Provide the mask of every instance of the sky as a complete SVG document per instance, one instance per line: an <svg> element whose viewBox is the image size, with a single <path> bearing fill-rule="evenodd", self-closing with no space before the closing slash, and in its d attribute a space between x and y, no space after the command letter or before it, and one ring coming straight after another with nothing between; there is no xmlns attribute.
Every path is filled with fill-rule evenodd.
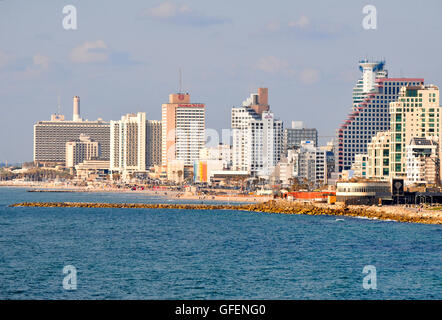
<svg viewBox="0 0 442 320"><path fill-rule="evenodd" d="M269 104L276 117L284 121L284 126L289 128L292 120L303 121L309 127L317 127L323 145L334 136L338 126L346 117L351 105L352 89L360 75L357 62L362 58L385 59L390 77L423 77L428 84L442 85L441 68L442 1L438 0L408 1L378 1L370 0L310 1L203 0L173 1L45 0L37 1L15 0L0 0L0 162L33 161L33 125L38 121L49 120L52 113L57 112L60 96L61 113L72 120L72 97L78 95L81 99L81 116L86 119L119 120L125 113L146 112L148 119L161 119L161 104L168 102L168 94L179 91L179 68L182 72L183 91L190 92L192 102L206 103L206 127L218 130L230 127L230 109L237 106L259 87L269 87ZM77 30L66 30L63 26L65 5L74 5L77 12ZM374 5L377 14L376 29L364 29L362 23L365 16L362 9L367 5Z"/></svg>

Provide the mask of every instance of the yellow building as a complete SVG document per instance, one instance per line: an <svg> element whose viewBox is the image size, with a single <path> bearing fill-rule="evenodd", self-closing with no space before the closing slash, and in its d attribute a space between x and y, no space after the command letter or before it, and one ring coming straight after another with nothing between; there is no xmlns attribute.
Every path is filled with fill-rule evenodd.
<svg viewBox="0 0 442 320"><path fill-rule="evenodd" d="M371 179L388 180L390 175L390 149L391 133L388 131L384 132L379 132L373 137L371 141L367 146L368 153L367 162L367 172L366 176Z"/></svg>

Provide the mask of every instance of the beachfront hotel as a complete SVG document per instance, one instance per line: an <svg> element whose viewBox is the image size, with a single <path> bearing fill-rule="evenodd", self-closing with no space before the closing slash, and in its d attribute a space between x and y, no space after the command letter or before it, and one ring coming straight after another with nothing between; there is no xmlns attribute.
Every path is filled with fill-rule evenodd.
<svg viewBox="0 0 442 320"><path fill-rule="evenodd" d="M161 164L165 172L167 169L168 163L175 160L180 160L184 161L184 166L193 169L194 161L199 159L199 152L205 145L205 104L190 102L190 93L177 93L169 95L169 102L162 105L162 154Z"/></svg>
<svg viewBox="0 0 442 320"><path fill-rule="evenodd" d="M137 172L146 172L146 160L147 156L146 151L146 113L142 112L138 112L137 114L127 114L121 117L121 120L110 122L111 147L110 158L110 169L113 171L117 171L123 173L123 177L125 177L129 174Z"/></svg>
<svg viewBox="0 0 442 320"><path fill-rule="evenodd" d="M39 121L34 126L34 147L33 158L34 162L47 163L56 163L65 164L66 158L66 142L78 140L82 134L87 136L100 144L102 160L109 160L110 152L110 124L99 118L97 121L93 121L83 120L80 116L80 98L76 95L73 99L73 121L65 120L64 115L58 114L53 114L50 121Z"/></svg>
<svg viewBox="0 0 442 320"><path fill-rule="evenodd" d="M404 86L410 86L422 85L425 79L417 78L388 78L388 72L384 68L385 64L383 61L379 62L371 62L367 60L361 60L359 64L362 75L353 90L353 104L350 112L347 118L338 129L337 134L337 142L335 158L337 171L349 170L354 162L356 154L363 154L367 153L367 145L376 134L380 131L386 131L390 129L390 115L389 108L390 102L396 101L399 95L400 89Z"/></svg>

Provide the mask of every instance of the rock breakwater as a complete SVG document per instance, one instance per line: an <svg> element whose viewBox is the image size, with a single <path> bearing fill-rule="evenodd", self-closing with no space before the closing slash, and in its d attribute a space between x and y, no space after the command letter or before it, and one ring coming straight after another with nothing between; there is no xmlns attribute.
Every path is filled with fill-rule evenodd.
<svg viewBox="0 0 442 320"><path fill-rule="evenodd" d="M132 203L92 203L70 202L26 202L10 205L10 207L41 207L64 208L76 207L77 208L120 208L143 209L169 209L192 210L234 210L267 213L290 214L322 215L341 216L362 217L370 219L389 220L403 222L433 224L442 224L442 214L439 212L416 212L399 207L391 207L385 208L362 206L343 206L319 204L305 204L293 203L285 201L270 201L265 203L253 204L242 204L238 205L224 204L154 204Z"/></svg>

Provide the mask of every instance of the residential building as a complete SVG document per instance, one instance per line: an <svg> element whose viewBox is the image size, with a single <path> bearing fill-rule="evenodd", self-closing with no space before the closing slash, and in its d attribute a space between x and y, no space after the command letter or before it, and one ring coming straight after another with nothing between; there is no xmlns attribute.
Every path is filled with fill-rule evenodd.
<svg viewBox="0 0 442 320"><path fill-rule="evenodd" d="M406 164L407 158L406 149L406 145L410 144L411 139L415 137L427 138L428 137L435 137L440 145L442 122L442 117L441 108L439 104L439 90L437 86L431 85L426 86L422 85L414 85L401 88L398 101L390 104L391 124L390 159L390 167L391 177L396 178L406 178Z"/></svg>
<svg viewBox="0 0 442 320"><path fill-rule="evenodd" d="M163 168L167 168L168 162L174 160L183 160L186 167L193 167L194 161L199 159L199 151L205 146L205 105L201 103L190 103L190 94L186 93L169 94L169 103L162 104L162 161L161 161Z"/></svg>
<svg viewBox="0 0 442 320"><path fill-rule="evenodd" d="M327 151L320 147L316 147L314 141L302 141L300 147L296 147L288 150L288 163L293 163L293 176L301 182L307 181L312 187L318 187L324 184L327 184L328 175L327 162Z"/></svg>
<svg viewBox="0 0 442 320"><path fill-rule="evenodd" d="M268 92L267 88L258 88L258 94L252 94L251 97L244 101L242 106L232 108L231 117L231 125L233 133L232 161L234 170L247 171L253 176L259 176L267 179L273 171L276 165L280 161L283 145L283 125L282 121L275 119L274 114L269 111L268 98Z"/></svg>
<svg viewBox="0 0 442 320"><path fill-rule="evenodd" d="M438 175L439 159L439 148L438 139L434 137L425 138L413 137L410 142L410 144L406 146L406 176L405 183L406 185L419 184L436 184L439 179Z"/></svg>
<svg viewBox="0 0 442 320"><path fill-rule="evenodd" d="M425 80L418 78L387 78L388 72L384 68L386 62L371 62L367 60L362 60L359 64L362 76L353 90L353 104L350 112L347 118L339 128L337 134L337 154L335 154L337 171L348 170L355 160L355 154L367 154L367 145L373 136L380 131L386 131L390 129L390 120L389 103L397 100L400 89L404 86L414 86L423 84Z"/></svg>
<svg viewBox="0 0 442 320"><path fill-rule="evenodd" d="M117 171L123 174L123 179L128 178L130 174L137 172L145 172L147 167L146 164L147 155L146 140L146 113L142 112L138 112L137 114L127 114L122 116L121 120L110 122L111 132L111 146L110 169L113 171Z"/></svg>
<svg viewBox="0 0 442 320"><path fill-rule="evenodd" d="M146 163L148 168L157 165L161 165L162 155L162 126L161 121L155 120L147 120L146 126L147 156Z"/></svg>
<svg viewBox="0 0 442 320"><path fill-rule="evenodd" d="M356 155L355 156L355 161L352 166L351 170L353 170L353 175L354 177L365 178L367 177L367 166L368 156L365 154L358 154Z"/></svg>
<svg viewBox="0 0 442 320"><path fill-rule="evenodd" d="M284 149L284 153L287 153L287 150L294 147L300 146L301 141L314 141L315 145L318 145L318 130L315 128L306 128L302 121L292 121L292 128L284 128L284 143L283 141Z"/></svg>
<svg viewBox="0 0 442 320"><path fill-rule="evenodd" d="M366 177L371 179L384 180L390 180L390 147L391 135L390 131L381 131L376 134L368 145L367 164L367 168Z"/></svg>
<svg viewBox="0 0 442 320"><path fill-rule="evenodd" d="M74 167L78 164L86 160L92 160L100 158L100 146L99 142L93 140L89 137L81 133L79 139L74 140L72 141L66 142L66 158L65 163L66 167L70 168Z"/></svg>

